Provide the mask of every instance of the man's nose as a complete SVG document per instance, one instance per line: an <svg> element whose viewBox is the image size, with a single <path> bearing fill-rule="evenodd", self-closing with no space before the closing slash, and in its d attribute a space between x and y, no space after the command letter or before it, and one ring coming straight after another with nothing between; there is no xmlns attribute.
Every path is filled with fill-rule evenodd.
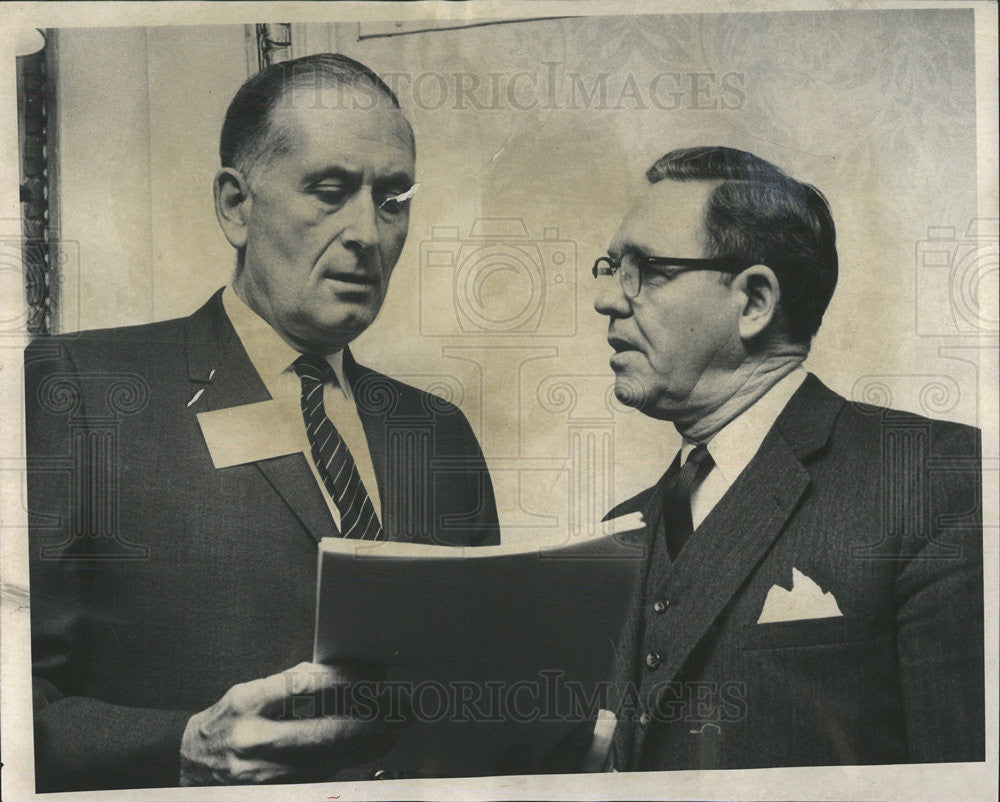
<svg viewBox="0 0 1000 802"><path fill-rule="evenodd" d="M341 211L344 216L344 228L341 236L344 246L356 250L367 250L375 246L378 242L377 209L371 192L363 189L354 194Z"/></svg>
<svg viewBox="0 0 1000 802"><path fill-rule="evenodd" d="M631 305L625 295L620 282L616 276L607 278L599 287L594 302L594 307L597 312L604 315L616 317L625 317L631 314Z"/></svg>

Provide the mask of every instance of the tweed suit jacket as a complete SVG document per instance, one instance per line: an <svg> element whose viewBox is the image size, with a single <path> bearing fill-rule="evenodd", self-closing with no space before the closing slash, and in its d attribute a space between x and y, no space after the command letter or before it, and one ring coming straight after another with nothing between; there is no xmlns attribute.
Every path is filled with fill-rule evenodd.
<svg viewBox="0 0 1000 802"><path fill-rule="evenodd" d="M195 413L266 400L269 396L223 310L220 291L188 319L37 340L26 350L26 401L36 782L38 791L177 785L181 736L189 716L214 704L232 685L278 672L312 658L318 539L338 533L303 453L215 469ZM389 539L456 545L494 544L500 539L492 485L478 442L462 413L450 403L361 366L345 352L345 365L368 441L381 498L384 532Z"/></svg>
<svg viewBox="0 0 1000 802"><path fill-rule="evenodd" d="M810 374L769 431L756 456L693 534L672 565L661 546L664 481L614 509L609 517L641 510L648 526L634 538L651 555L620 643L612 686L619 721L611 750L616 770L714 769L843 764L879 764L985 760L980 432L974 428L847 402ZM770 588L792 589L795 568L833 596L842 614L758 624Z"/></svg>

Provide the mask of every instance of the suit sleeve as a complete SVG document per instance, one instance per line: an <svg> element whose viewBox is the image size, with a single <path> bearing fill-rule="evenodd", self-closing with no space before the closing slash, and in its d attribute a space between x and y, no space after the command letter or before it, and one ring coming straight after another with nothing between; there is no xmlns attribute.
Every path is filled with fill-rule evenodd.
<svg viewBox="0 0 1000 802"><path fill-rule="evenodd" d="M84 389L65 346L55 341L39 341L28 348L25 355L25 404L31 598L31 615L36 791L41 792L178 785L179 777L179 747L187 720L193 712L125 707L88 696L87 666L95 657L87 654L87 633L96 614L90 599L90 582L97 572L95 560L88 560L89 538L77 536L75 522L88 520L87 465L74 461L70 417L82 418L86 407Z"/></svg>
<svg viewBox="0 0 1000 802"><path fill-rule="evenodd" d="M983 560L979 432L967 427L951 427L935 446L935 453L908 477L910 498L928 501L925 513L918 513L911 521L924 522L903 535L909 558L896 577L897 644L907 740L912 762L983 761L985 756Z"/></svg>

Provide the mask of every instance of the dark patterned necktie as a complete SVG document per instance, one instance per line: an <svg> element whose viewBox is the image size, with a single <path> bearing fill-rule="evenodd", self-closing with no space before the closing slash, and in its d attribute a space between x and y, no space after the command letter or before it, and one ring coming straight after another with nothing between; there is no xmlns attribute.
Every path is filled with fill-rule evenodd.
<svg viewBox="0 0 1000 802"><path fill-rule="evenodd" d="M714 461L705 445L698 445L689 454L684 464L667 483L664 496L663 510L668 550L672 561L676 559L684 544L693 532L691 508L691 495L694 489L708 474L714 465Z"/></svg>
<svg viewBox="0 0 1000 802"><path fill-rule="evenodd" d="M325 413L323 398L323 385L335 377L333 369L325 359L314 355L304 354L294 361L294 368L301 381L301 407L314 462L326 488L341 514L341 533L343 537L374 540L382 538L382 528L369 495L363 484L353 457L342 437Z"/></svg>

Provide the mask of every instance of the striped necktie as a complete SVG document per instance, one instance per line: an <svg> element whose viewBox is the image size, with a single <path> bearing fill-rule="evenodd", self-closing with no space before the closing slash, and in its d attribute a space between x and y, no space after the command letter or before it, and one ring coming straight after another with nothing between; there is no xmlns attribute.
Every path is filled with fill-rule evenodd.
<svg viewBox="0 0 1000 802"><path fill-rule="evenodd" d="M714 466L714 461L705 445L698 445L691 451L683 465L666 484L663 507L667 544L671 560L675 560L684 544L693 532L691 505L691 495L695 487L704 479ZM677 465L681 460L678 454Z"/></svg>
<svg viewBox="0 0 1000 802"><path fill-rule="evenodd" d="M324 358L304 353L294 363L294 368L301 381L301 407L314 462L326 488L341 514L341 535L347 538L370 539L383 539L382 528L368 493L364 486L354 460L345 442L325 412L323 401L323 388L325 383L336 378L333 369Z"/></svg>

